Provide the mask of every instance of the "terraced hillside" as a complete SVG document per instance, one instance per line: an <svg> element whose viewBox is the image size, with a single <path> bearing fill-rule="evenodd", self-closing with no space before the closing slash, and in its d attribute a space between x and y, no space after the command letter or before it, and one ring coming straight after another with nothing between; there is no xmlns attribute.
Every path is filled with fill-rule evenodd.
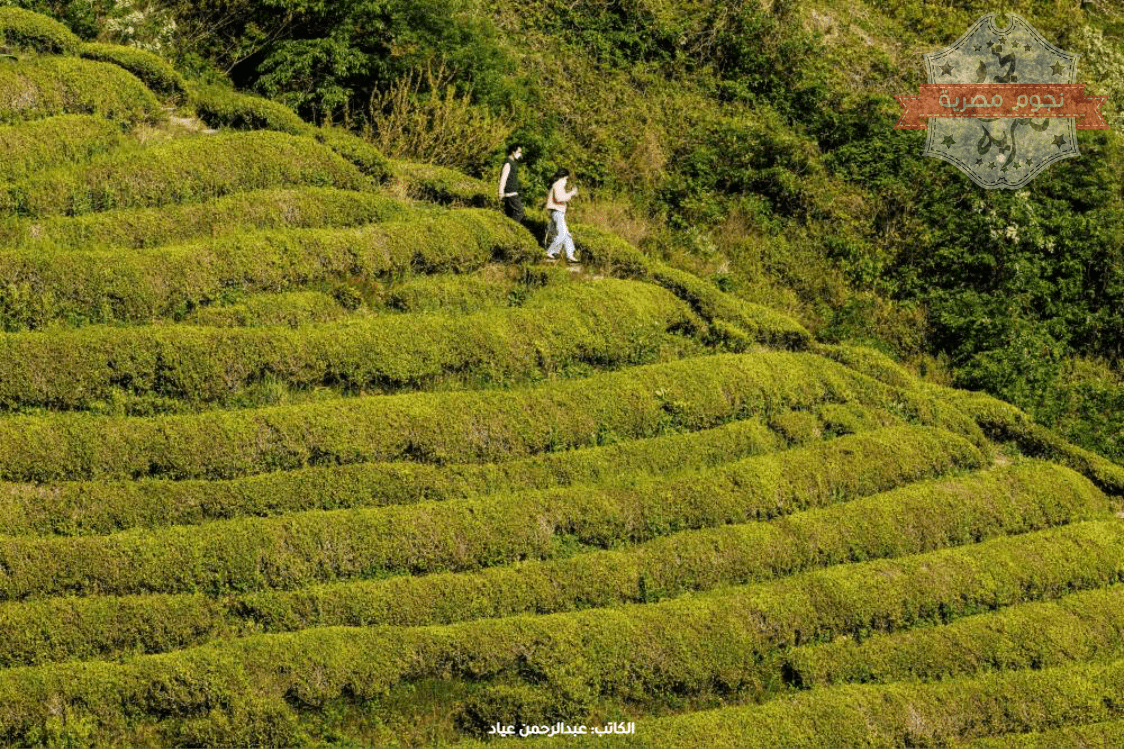
<svg viewBox="0 0 1124 749"><path fill-rule="evenodd" d="M986 396L930 386L872 350L820 344L788 317L732 296L591 226L574 226L584 262L578 270L546 264L532 234L485 207L491 188L444 169L390 161L347 131L314 128L270 102L194 86L144 52L81 43L41 16L0 7L0 39L19 53L0 68L0 442L0 746L513 745L566 740L489 737L492 725L635 723L634 735L578 739L593 746L1110 745L1124 741L1124 468L1061 441L1014 408Z"/></svg>

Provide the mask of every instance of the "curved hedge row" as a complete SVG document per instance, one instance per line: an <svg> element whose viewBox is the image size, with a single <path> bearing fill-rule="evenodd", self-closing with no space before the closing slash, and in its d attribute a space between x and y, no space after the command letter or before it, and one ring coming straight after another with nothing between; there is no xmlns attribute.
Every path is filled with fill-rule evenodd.
<svg viewBox="0 0 1124 749"><path fill-rule="evenodd" d="M0 152L5 155L0 164L0 183L17 181L59 165L83 163L98 155L119 147L125 140L121 128L115 123L103 118L86 115L63 115L0 128ZM7 231L0 230L0 236L7 235ZM5 240L5 248L10 246Z"/></svg>
<svg viewBox="0 0 1124 749"><path fill-rule="evenodd" d="M543 452L599 444L608 434L620 439L655 435L674 429L696 430L752 415L766 415L793 407L852 401L880 407L892 402L908 418L965 435L984 450L987 446L970 419L919 394L896 390L820 357L782 352L766 352L753 355L720 355L643 367L521 390L429 393L339 399L315 404L185 416L123 419L64 414L42 417L13 417L0 420L0 480L35 481L93 478L226 478L300 467L404 459L438 463L510 460Z"/></svg>
<svg viewBox="0 0 1124 749"><path fill-rule="evenodd" d="M690 329L693 316L679 300L661 288L637 282L605 279L596 282L564 284L535 295L526 306L464 315L377 315L291 330L272 328L213 329L182 326L110 327L0 335L0 410L35 405L55 409L82 409L110 397L115 389L200 402L221 401L270 376L296 387L334 385L350 389L422 387L447 375L488 383L509 384L549 375L577 362L608 366L645 363L667 331Z"/></svg>
<svg viewBox="0 0 1124 749"><path fill-rule="evenodd" d="M591 225L575 224L573 229L575 240L585 262L622 275L647 279L668 289L692 305L696 312L712 324L711 335L713 341L735 351L751 350L763 343L795 349L806 348L812 341L811 334L792 318L769 308L745 302L718 289L694 275L648 258L619 236Z"/></svg>
<svg viewBox="0 0 1124 749"><path fill-rule="evenodd" d="M1090 524L898 560L843 567L758 586L649 606L544 618L526 617L472 623L450 628L408 629L380 627L361 629L317 628L291 634L258 636L119 663L73 663L0 671L0 741L21 745L55 712L88 716L97 737L123 726L117 722L227 712L252 700L285 700L296 707L317 707L344 695L357 699L378 697L399 680L461 674L479 679L519 668L527 677L552 681L557 697L647 694L654 688L675 689L688 694L710 686L744 689L750 686L758 669L752 651L710 636L715 630L770 651L792 638L789 619L804 617L815 631L829 606L814 600L828 578L855 591L839 621L886 621L898 626L946 606L950 617L991 600L1063 592L1070 584L1087 585L1088 574L1120 573L1118 557L1124 543L1117 527L1110 541L1105 536L1109 524ZM768 728L775 715L787 728L776 736L732 731L731 746L810 743L807 731L791 732L791 723L809 716L800 706L834 704L836 694L849 698L839 704L864 705L862 695L916 694L936 689L942 710L966 683L974 686L973 697L989 693L981 685L1042 679L1054 669L1031 673L1015 672L965 682L953 681L934 686L848 687L819 690L757 706L643 721L646 745L711 745L713 741L685 740L665 728L706 716L719 724L747 714L755 718L745 725ZM957 732L926 737L943 740L1005 730L1027 730L1074 721L1104 720L1121 708L1110 699L1085 700L1079 712L1057 712L1057 701L1038 704L1044 722L1002 724L982 722L970 731L963 727L981 706L953 702ZM842 730L856 731L898 721L897 710L844 721ZM1124 675L1101 667L1098 695L1118 695ZM1041 555L1043 538L1050 540L1055 555L1081 570L1053 572ZM841 745L863 745L860 735L847 734ZM1041 576L1052 580L1051 591L1037 591ZM128 599L125 605L136 612L140 599ZM952 583L939 576L951 571Z"/></svg>
<svg viewBox="0 0 1124 749"><path fill-rule="evenodd" d="M191 89L191 101L200 119L213 128L229 128L239 130L273 130L292 134L313 136L354 164L365 174L381 182L391 176L391 162L371 143L344 128L331 126L317 128L301 119L295 112L282 104L258 96L241 93L221 86L203 85Z"/></svg>
<svg viewBox="0 0 1124 749"><path fill-rule="evenodd" d="M350 189L364 188L369 181L351 164L313 139L272 132L253 132L184 138L144 148L107 154L79 167L61 168L7 187L0 194L0 208L23 216L40 217L82 214L120 208L161 206L187 202L197 202L239 191L288 186L329 186Z"/></svg>
<svg viewBox="0 0 1124 749"><path fill-rule="evenodd" d="M34 249L41 253L59 250L85 250L110 247L151 248L257 229L308 228L343 228L409 217L423 212L383 192L343 190L336 188L308 186L294 189L270 189L239 192L198 203L184 203L157 207L119 209L77 216L55 216L43 219L16 219L0 224L0 240L6 249Z"/></svg>
<svg viewBox="0 0 1124 749"><path fill-rule="evenodd" d="M405 276L413 272L428 273L476 270L497 257L518 261L535 246L529 234L496 212L468 210L431 215L407 222L392 222L349 229L297 229L259 232L134 253L111 251L43 253L32 250L0 253L0 276L7 282L0 287L0 323L9 330L34 329L62 320L73 324L107 322L144 322L163 317L183 316L195 308L219 300L234 290L249 292L297 290L319 282L357 277L366 280Z"/></svg>
<svg viewBox="0 0 1124 749"><path fill-rule="evenodd" d="M731 580L760 580L860 558L898 557L1078 520L1104 513L1105 500L1079 478L1040 465L934 483L925 487L909 487L772 522L684 533L611 555L632 560L631 564L671 563L675 552L694 565L717 543L742 543L742 570ZM263 626L272 631L328 626L385 622L379 608L364 610L361 604L380 583L332 585L338 594L352 593L354 598L323 607L301 607L316 591L276 592L216 600L196 595L68 598L0 604L0 664L4 667L78 658L104 657L120 650L166 651L198 644L213 637L252 634ZM657 606L681 625L682 633L703 629L711 642L723 642L723 650L749 660L740 679L766 680L788 667L766 635L775 597L753 598L751 589L735 589L710 598L677 599ZM704 642L684 641L683 647L698 651L694 657L677 658L679 673L666 666L662 678L677 679L675 674L715 668ZM563 563L587 582L607 554L591 553ZM540 667L553 659L542 643L533 649L541 656L523 667ZM665 692L668 684L634 685L642 693ZM590 665L600 668L598 682L609 683L601 661L590 656ZM609 646L576 648L565 661L571 661L575 652L604 652ZM735 632L720 634L715 628L737 621ZM625 627L652 641L650 628ZM559 629L549 619L541 621L547 632ZM280 556L262 556L266 564L280 563ZM100 625L110 616L117 624L108 630ZM630 682L600 691L622 692ZM573 617L553 617L555 624L573 621ZM874 604L858 602L846 605L870 608ZM426 621L420 611L405 614ZM640 659L628 671L636 677ZM596 612L587 617L597 622L603 615ZM1033 483L1044 478L1049 490ZM527 612L542 611L532 603ZM289 616L278 616L288 605ZM562 602L558 610L574 608Z"/></svg>
<svg viewBox="0 0 1124 749"><path fill-rule="evenodd" d="M429 275L412 277L402 283L393 285L384 295L384 303L388 308L408 313L437 312L458 312L465 314L508 305L516 306L530 290L529 286L520 287L506 270L493 266L476 273L453 275ZM551 277L551 283L557 280Z"/></svg>
<svg viewBox="0 0 1124 749"><path fill-rule="evenodd" d="M389 165L393 189L399 190L403 196L423 201L465 207L487 208L496 206L495 191L484 181L470 177L458 171L436 165L411 162L391 158Z"/></svg>
<svg viewBox="0 0 1124 749"><path fill-rule="evenodd" d="M1044 426L1036 423L1025 413L1016 407L984 393L966 391L926 383L924 387L965 413L971 414L990 438L1000 441L1013 441L1027 454L1050 458L1081 472L1106 492L1118 497L1124 497L1124 468L1102 456L1072 444Z"/></svg>
<svg viewBox="0 0 1124 749"><path fill-rule="evenodd" d="M318 140L358 167L360 171L379 182L385 182L391 175L390 161L375 146L359 136L341 127L323 126L311 134Z"/></svg>
<svg viewBox="0 0 1124 749"><path fill-rule="evenodd" d="M931 505L915 517L893 512L901 490L774 521L683 532L622 550L592 552L557 561L529 561L517 567L496 567L469 573L446 573L314 586L298 590L250 593L234 599L234 612L270 631L340 624L414 626L652 601L719 586L773 580L753 588L759 600L769 602L771 636L779 648L847 633L857 636L873 630L892 630L1037 598L1055 597L1079 589L1102 587L1124 579L1124 539L1117 521L1090 522L913 557L821 568L861 558L912 554L994 535L1046 526L1095 512L1101 499L1071 479L1057 475L1047 482L1060 490L1060 505L1045 491L1035 490L1024 496L1005 494L1002 517L989 517L989 496L969 495L964 525L938 499L941 489L911 496L910 506ZM876 512L874 524L865 523L864 509ZM972 486L976 477L966 477L960 485ZM940 483L955 489L958 479ZM852 544L846 533L855 533L859 541ZM783 575L817 569L788 579ZM149 597L154 608L162 599ZM1037 478L1051 479L1044 470Z"/></svg>
<svg viewBox="0 0 1124 749"><path fill-rule="evenodd" d="M1099 722L1073 725L1029 733L1012 733L1000 736L977 738L961 743L951 744L958 747L977 747L981 749L1053 749L1059 747L1096 747L1106 749L1124 746L1124 718Z"/></svg>
<svg viewBox="0 0 1124 749"><path fill-rule="evenodd" d="M30 50L49 54L74 55L81 45L81 41L66 26L46 16L16 7L0 7L0 45L23 50Z"/></svg>
<svg viewBox="0 0 1124 749"><path fill-rule="evenodd" d="M229 128L241 130L271 130L300 135L311 133L316 128L304 121L292 110L284 105L266 98L241 93L229 88L217 85L198 85L191 88L191 104L202 121L212 128Z"/></svg>
<svg viewBox="0 0 1124 749"><path fill-rule="evenodd" d="M294 328L312 324L334 322L346 318L349 313L338 300L327 294L315 291L252 294L236 304L209 306L198 308L184 318L184 322L193 325L225 328L279 326Z"/></svg>
<svg viewBox="0 0 1124 749"><path fill-rule="evenodd" d="M290 588L337 579L466 570L555 555L562 540L595 546L635 543L682 530L762 519L889 489L915 479L937 476L957 468L979 467L983 459L971 444L942 430L908 426L861 434L774 455L753 457L731 466L681 478L644 481L632 487L578 487L537 494L497 495L446 502L244 519L96 537L60 538L0 538L0 599L75 593L120 595L147 592L171 593L201 590L213 594L269 588ZM893 462L877 460L891 444L897 452ZM1062 495L1074 502L1075 488Z"/></svg>
<svg viewBox="0 0 1124 749"><path fill-rule="evenodd" d="M311 468L224 481L171 481L159 480L6 485L0 488L0 535L105 534L129 528L200 523L211 520L309 510L394 505L498 493L545 489L582 483L617 483L636 473L656 474L704 468L822 438L819 433L790 444L759 421L748 419L701 431L629 441L618 444L552 453L504 463L435 466L415 463L380 463Z"/></svg>
<svg viewBox="0 0 1124 749"><path fill-rule="evenodd" d="M166 98L179 99L186 91L186 81L170 63L153 53L133 47L113 44L97 43L86 43L77 51L84 58L109 63L119 66L136 76L152 91Z"/></svg>
<svg viewBox="0 0 1124 749"><path fill-rule="evenodd" d="M154 120L160 113L160 102L137 78L115 65L69 57L38 57L0 66L0 123L12 123L65 114L91 114L131 124Z"/></svg>
<svg viewBox="0 0 1124 749"><path fill-rule="evenodd" d="M634 734L612 738L614 747L677 746L740 747L753 746L827 748L843 746L946 746L994 733L1039 730L1122 717L1124 709L1118 701L1124 687L1124 659L1106 664L1082 664L1048 669L1015 671L941 683L838 687L816 691L755 706L720 709L637 721ZM593 735L541 740L511 740L506 746L605 746Z"/></svg>
<svg viewBox="0 0 1124 749"><path fill-rule="evenodd" d="M969 617L946 625L877 636L865 641L846 640L812 647L797 648L786 655L784 664L792 682L802 687L815 688L838 683L855 682L864 683L938 679L990 670L1042 668L1074 661L1091 660L1124 651L1124 586L1118 585L1106 589L1074 594L1055 601L1024 604L988 614Z"/></svg>

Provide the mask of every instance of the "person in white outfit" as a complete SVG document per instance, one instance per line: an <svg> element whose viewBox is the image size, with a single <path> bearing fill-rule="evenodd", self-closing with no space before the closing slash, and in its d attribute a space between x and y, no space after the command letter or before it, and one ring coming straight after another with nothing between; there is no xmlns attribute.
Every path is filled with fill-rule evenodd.
<svg viewBox="0 0 1124 749"><path fill-rule="evenodd" d="M571 190L567 189L569 171L561 167L556 172L553 178L553 183L547 196L546 207L550 216L554 238L547 248L547 257L552 260L557 259L560 251L564 248L566 252L566 259L570 262L579 262L575 255L575 246L566 224L565 215L568 202L579 192L576 187Z"/></svg>

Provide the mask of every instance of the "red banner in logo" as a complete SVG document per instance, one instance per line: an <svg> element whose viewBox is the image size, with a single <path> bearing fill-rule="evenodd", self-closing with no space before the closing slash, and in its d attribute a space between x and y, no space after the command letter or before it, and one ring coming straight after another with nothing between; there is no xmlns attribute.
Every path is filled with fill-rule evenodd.
<svg viewBox="0 0 1124 749"><path fill-rule="evenodd" d="M1103 129L1108 127L1099 110L1108 97L1086 94L1084 84L955 84L935 85L919 85L919 96L894 95L903 108L903 112L895 128L925 129L929 117L1010 118L1076 118L1076 127L1080 129Z"/></svg>

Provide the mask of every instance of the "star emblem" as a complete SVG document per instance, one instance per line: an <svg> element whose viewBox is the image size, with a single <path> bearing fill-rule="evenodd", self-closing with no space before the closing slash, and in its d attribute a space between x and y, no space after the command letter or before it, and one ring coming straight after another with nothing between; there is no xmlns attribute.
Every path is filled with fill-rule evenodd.
<svg viewBox="0 0 1124 749"><path fill-rule="evenodd" d="M1060 135L1056 135L1053 140L1053 144L1060 149L1061 146L1066 144L1065 138Z"/></svg>
<svg viewBox="0 0 1124 749"><path fill-rule="evenodd" d="M983 160L981 159L977 159L975 163L976 166L981 165Z"/></svg>
<svg viewBox="0 0 1124 749"><path fill-rule="evenodd" d="M975 51L980 51L981 49L981 45L975 45Z"/></svg>
<svg viewBox="0 0 1124 749"><path fill-rule="evenodd" d="M942 143L946 148L956 143L950 134L943 139Z"/></svg>
<svg viewBox="0 0 1124 749"><path fill-rule="evenodd" d="M952 73L952 69L951 65L946 63L945 65L941 67L941 75L949 75Z"/></svg>
<svg viewBox="0 0 1124 749"><path fill-rule="evenodd" d="M1060 75L1064 71L1065 67L1060 62L1056 62L1051 68L1053 75Z"/></svg>
<svg viewBox="0 0 1124 749"><path fill-rule="evenodd" d="M993 162L990 162L988 166L992 169L996 168L996 162L992 161Z"/></svg>
<svg viewBox="0 0 1124 749"><path fill-rule="evenodd" d="M1024 50L1026 51L1030 51L1031 49L1031 45L1027 44L1024 45Z"/></svg>

